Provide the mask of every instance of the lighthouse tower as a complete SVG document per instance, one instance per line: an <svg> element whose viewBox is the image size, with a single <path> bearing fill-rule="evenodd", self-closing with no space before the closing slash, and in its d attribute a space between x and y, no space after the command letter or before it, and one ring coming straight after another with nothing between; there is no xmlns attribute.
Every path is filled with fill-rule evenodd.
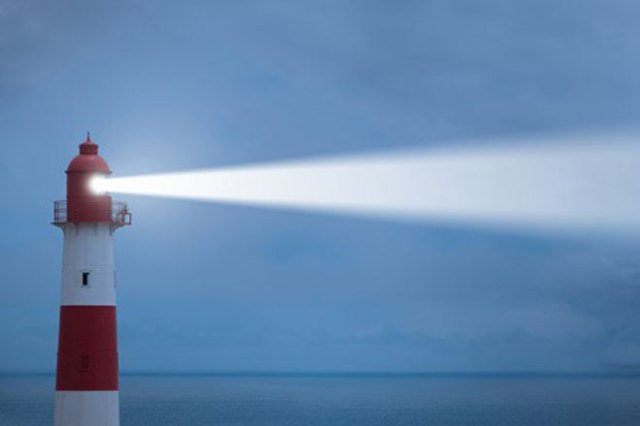
<svg viewBox="0 0 640 426"><path fill-rule="evenodd" d="M119 426L118 361L116 323L115 273L113 251L113 236L116 229L131 223L131 216L125 203L113 202L109 194L95 194L90 187L91 179L97 176L106 176L111 173L106 162L98 153L98 147L87 134L86 141L79 146L79 154L70 163L67 170L67 197L65 201L56 201L54 207L54 224L63 230L64 236L61 299L54 422L54 426Z"/></svg>

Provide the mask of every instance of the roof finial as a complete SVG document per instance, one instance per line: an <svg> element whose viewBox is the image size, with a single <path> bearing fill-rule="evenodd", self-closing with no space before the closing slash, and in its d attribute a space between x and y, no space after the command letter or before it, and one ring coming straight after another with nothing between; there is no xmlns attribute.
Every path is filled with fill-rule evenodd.
<svg viewBox="0 0 640 426"><path fill-rule="evenodd" d="M79 146L80 150L80 154L95 155L99 154L98 153L98 145L94 143L91 139L90 134L91 133L87 131L87 136L85 141Z"/></svg>

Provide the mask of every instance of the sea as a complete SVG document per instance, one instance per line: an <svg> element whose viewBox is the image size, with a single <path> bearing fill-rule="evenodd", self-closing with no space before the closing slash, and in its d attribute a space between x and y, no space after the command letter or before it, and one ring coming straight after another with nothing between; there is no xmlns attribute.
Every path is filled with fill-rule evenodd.
<svg viewBox="0 0 640 426"><path fill-rule="evenodd" d="M356 425L361 426L390 425L465 425L518 426L549 425L602 426L640 425L640 376L584 374L572 375L537 374L248 374L124 375L121 379L121 426L206 425ZM0 425L23 426L52 425L54 377L49 375L0 375Z"/></svg>

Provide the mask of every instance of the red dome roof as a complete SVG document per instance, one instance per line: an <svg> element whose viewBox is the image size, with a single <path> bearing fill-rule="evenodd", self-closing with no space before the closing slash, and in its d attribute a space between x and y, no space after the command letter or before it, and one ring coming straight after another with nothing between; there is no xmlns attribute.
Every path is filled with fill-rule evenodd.
<svg viewBox="0 0 640 426"><path fill-rule="evenodd" d="M93 172L100 173L104 173L108 174L111 173L107 163L98 153L98 145L91 140L89 132L87 134L87 138L79 147L80 154L75 157L69 164L67 172L72 172L89 173Z"/></svg>

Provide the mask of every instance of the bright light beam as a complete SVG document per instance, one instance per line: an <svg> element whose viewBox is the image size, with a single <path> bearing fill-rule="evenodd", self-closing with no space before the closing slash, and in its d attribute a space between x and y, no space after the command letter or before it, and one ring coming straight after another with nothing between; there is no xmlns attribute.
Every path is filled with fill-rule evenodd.
<svg viewBox="0 0 640 426"><path fill-rule="evenodd" d="M640 231L640 146L629 138L607 139L592 138L583 143L557 139L535 144L503 144L490 147L472 148L468 146L451 150L435 149L414 150L242 166L216 169L104 179L94 182L94 188L101 191L241 204L322 211L343 214L373 216L393 219L480 223L503 226L550 226L628 230Z"/></svg>

